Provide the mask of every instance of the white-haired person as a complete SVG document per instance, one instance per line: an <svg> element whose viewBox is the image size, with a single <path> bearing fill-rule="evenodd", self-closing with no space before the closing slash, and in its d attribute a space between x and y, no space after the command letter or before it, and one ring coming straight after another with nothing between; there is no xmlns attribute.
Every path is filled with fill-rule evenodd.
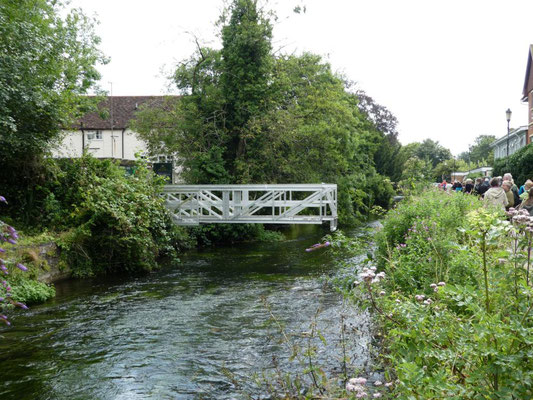
<svg viewBox="0 0 533 400"><path fill-rule="evenodd" d="M504 207L507 209L514 206L515 205L513 191L512 193L511 187L512 189L512 182L508 180L504 180L501 187L504 191L505 192L508 204Z"/></svg>
<svg viewBox="0 0 533 400"><path fill-rule="evenodd" d="M516 184L515 184L511 173L505 173L503 177L504 182L505 181L510 181L512 185L511 188L514 198L514 207L518 207L522 200L521 200L519 192L519 189Z"/></svg>

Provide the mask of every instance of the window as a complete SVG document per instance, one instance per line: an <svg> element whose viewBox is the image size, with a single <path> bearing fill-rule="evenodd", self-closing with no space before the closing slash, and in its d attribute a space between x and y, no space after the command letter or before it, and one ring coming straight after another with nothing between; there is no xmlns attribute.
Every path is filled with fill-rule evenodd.
<svg viewBox="0 0 533 400"><path fill-rule="evenodd" d="M100 130L95 130L93 131L87 131L86 135L88 140L102 140L103 136L102 135L102 131Z"/></svg>

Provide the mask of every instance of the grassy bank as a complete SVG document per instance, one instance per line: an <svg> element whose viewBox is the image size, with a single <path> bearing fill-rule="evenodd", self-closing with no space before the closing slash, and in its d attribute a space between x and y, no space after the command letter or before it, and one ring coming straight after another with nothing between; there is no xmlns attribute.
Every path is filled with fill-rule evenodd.
<svg viewBox="0 0 533 400"><path fill-rule="evenodd" d="M479 199L461 194L428 191L418 196L410 198L388 213L383 222L383 229L377 235L377 251L369 266L358 273L349 294L357 301L373 309L381 332L381 353L379 357L388 381L395 381L391 390L383 391L383 398L420 399L524 399L533 397L533 319L532 315L533 297L530 272L533 222L530 217L516 212L510 223L502 211L484 209ZM359 392L349 387L354 397Z"/></svg>
<svg viewBox="0 0 533 400"><path fill-rule="evenodd" d="M23 271L17 268L11 268L7 274L4 273L3 280L9 285L11 297L13 301L23 303L28 305L41 303L55 296L55 288L42 277L50 274L53 269L58 271L65 268L63 264L56 262L58 253L55 245L51 241L54 236L47 234L43 234L33 237L20 237L17 244L4 243L2 246L5 251L4 256L4 262L8 265L12 265L16 263L21 263L29 269L27 271Z"/></svg>

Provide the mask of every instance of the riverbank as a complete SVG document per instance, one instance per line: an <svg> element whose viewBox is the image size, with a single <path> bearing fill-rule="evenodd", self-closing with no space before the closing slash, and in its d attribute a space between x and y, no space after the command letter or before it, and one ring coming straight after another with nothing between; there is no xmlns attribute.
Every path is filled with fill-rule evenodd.
<svg viewBox="0 0 533 400"><path fill-rule="evenodd" d="M378 250L369 260L369 267L355 277L349 294L357 303L372 309L382 335L380 362L385 367L385 375L394 389L383 393L384 398L440 399L515 398L533 398L533 368L530 343L533 333L531 271L531 253L533 222L528 215L515 215L510 223L501 211L486 209L480 200L470 195L429 191L410 198L388 213L383 222L383 228L377 236ZM350 248L358 247L357 241L348 240L344 245ZM347 387L354 396L362 388Z"/></svg>
<svg viewBox="0 0 533 400"><path fill-rule="evenodd" d="M88 269L83 272L70 268L69 261L73 258L70 240L71 232L53 233L49 231L33 236L21 233L16 244L4 244L5 249L9 255L8 262L22 262L29 270L23 273L15 268L7 278L10 283L15 301L31 304L38 304L50 299L54 296L53 284L66 279L81 278L89 278L102 273ZM172 261L178 261L184 252L190 251L194 248L205 248L215 244L224 246L228 246L234 243L255 242L273 242L285 240L284 233L277 231L270 231L261 226L247 225L243 227L236 227L232 225L214 226L200 226L188 229L182 237L187 244L183 246L181 254L173 254L169 259L165 253L162 258L154 259L154 264L147 269L147 271L158 269ZM298 229L285 230L288 239L297 235ZM31 295L28 288L43 292L40 296Z"/></svg>

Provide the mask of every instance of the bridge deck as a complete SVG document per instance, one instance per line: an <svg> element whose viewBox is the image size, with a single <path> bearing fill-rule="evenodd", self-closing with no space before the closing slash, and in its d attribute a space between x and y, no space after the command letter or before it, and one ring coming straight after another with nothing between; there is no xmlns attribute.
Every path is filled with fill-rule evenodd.
<svg viewBox="0 0 533 400"><path fill-rule="evenodd" d="M321 224L325 221L329 221L331 230L335 230L337 225L337 184L282 184L280 185L168 185L164 187L163 194L167 207L171 213L174 221L179 225L192 225L218 223L252 223L275 224Z"/></svg>

